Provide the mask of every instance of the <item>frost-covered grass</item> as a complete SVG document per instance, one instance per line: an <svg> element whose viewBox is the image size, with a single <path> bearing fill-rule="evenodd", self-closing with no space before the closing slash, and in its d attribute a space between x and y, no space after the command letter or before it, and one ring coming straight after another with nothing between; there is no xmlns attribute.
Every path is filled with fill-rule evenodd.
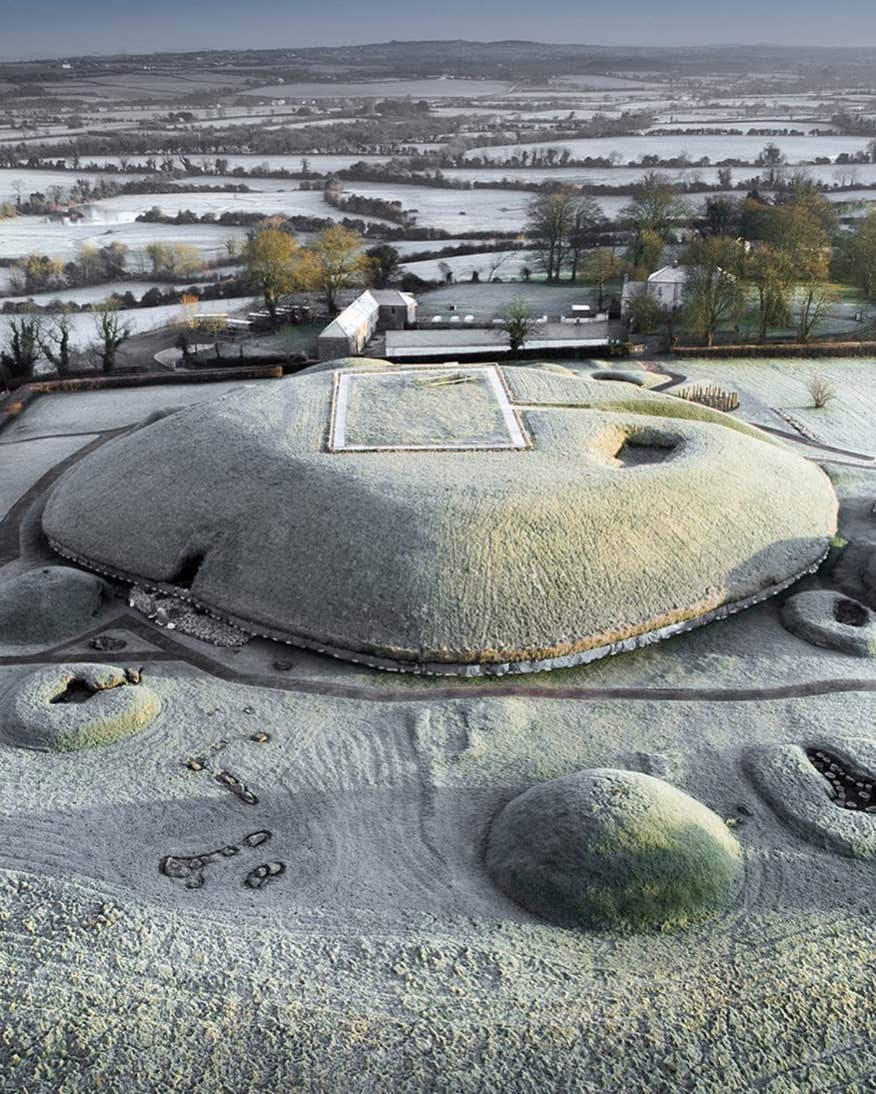
<svg viewBox="0 0 876 1094"><path fill-rule="evenodd" d="M601 768L578 772L534 786L511 801L492 823L486 855L487 868L498 885L514 900L549 921L575 926L627 929L686 927L726 909L736 897L744 874L740 846L719 816L666 782L638 772Z"/></svg>
<svg viewBox="0 0 876 1094"><path fill-rule="evenodd" d="M200 383L147 386L136 388L55 394L42 396L0 433L0 445L48 436L64 439L67 435L116 429L137 423L157 410L170 406L191 404L214 399L241 385L238 380L211 384ZM241 386L247 387L272 381L251 381ZM15 447L4 448L4 458L16 451Z"/></svg>
<svg viewBox="0 0 876 1094"><path fill-rule="evenodd" d="M404 263L405 269L425 280L442 281L444 276L442 267L445 262L458 282L470 281L473 273L477 273L481 280L488 281L492 277L497 277L503 280L510 278L520 278L523 268L533 268L533 255L525 251L494 251L468 255L448 256L442 259L437 258Z"/></svg>
<svg viewBox="0 0 876 1094"><path fill-rule="evenodd" d="M487 189L468 191L421 186L404 186L394 183L377 183L350 181L346 188L349 193L391 201L400 200L404 209L417 211L417 226L438 228L453 233L463 233L467 231L516 230L522 228L526 218L526 210L531 198L530 194L507 190L491 190Z"/></svg>
<svg viewBox="0 0 876 1094"><path fill-rule="evenodd" d="M414 80L383 80L352 82L292 82L247 89L243 94L267 98L289 97L302 98L383 97L450 98L469 96L474 97L501 94L509 88L509 83L492 80L485 80L438 78L427 79Z"/></svg>
<svg viewBox="0 0 876 1094"><path fill-rule="evenodd" d="M3 1028L0 1061L17 1088L116 1086L140 1094L175 1086L203 1094L216 1089L428 1089L440 1094L470 1094L491 1088L691 1090L712 1094L734 1089L865 1087L876 1068L872 907L876 892L872 864L839 857L788 826L753 785L743 765L749 749L859 736L876 714L876 699L867 692L752 702L494 697L474 684L465 699L367 702L232 684L177 664L144 667L165 711L149 729L127 740L71 756L0 747L0 1011ZM482 851L490 826L508 799L546 780L604 766L642 771L676 785L726 821L742 845L746 877L730 912L692 931L632 934L554 928L507 900L485 872ZM525 687L722 686L732 689L860 675L860 664L800 642L782 630L770 605L678 639L583 669L525 678ZM166 405L213 397L234 383L41 397L1 439L121 425ZM262 854L246 851L210 865L203 889L191 891L157 870L163 855L209 852L258 829L272 834ZM260 800L245 809L205 771L186 769L182 759L222 743L210 762L242 776ZM332 677L358 685L423 689L428 684L329 663ZM277 649L255 642L226 661L236 671L269 674ZM259 892L241 884L248 869L270 858L285 862L286 874ZM308 656L283 649L294 668L282 680L312 682ZM810 808L828 825L836 809L814 779ZM874 475L859 471L840 476L855 496L871 489ZM0 695L30 670L0 665ZM136 664L142 641L130 634L125 663ZM141 493L148 484L140 471L130 479Z"/></svg>
<svg viewBox="0 0 876 1094"><path fill-rule="evenodd" d="M325 372L294 378L173 417L113 442L73 468L53 491L44 514L44 530L69 556L111 571L174 585L183 558L204 555L190 594L211 609L251 630L413 668L435 662L453 668L569 658L707 615L797 575L819 559L835 529L835 498L820 470L734 418L631 386L513 367L502 372L534 443L529 451L325 452L332 374ZM490 433L479 419L467 430L455 387L450 389L454 414L433 415L443 428L455 421L459 443ZM148 497L118 488L134 473L150 482ZM381 437L405 436L390 407ZM289 526L272 524L277 511L298 514ZM637 445L656 460L637 467ZM746 517L724 520L728 510Z"/></svg>
<svg viewBox="0 0 876 1094"><path fill-rule="evenodd" d="M704 136L686 134L682 136L623 136L603 138L561 139L536 142L474 148L467 152L467 156L495 160L507 158L524 150L544 150L550 147L569 150L575 158L608 157L614 152L620 155L623 162L637 161L644 155L656 155L668 159L687 154L693 162L707 155L713 163L726 158L734 158L752 162L768 142L777 143L791 163L807 162L821 156L834 158L841 153L861 152L867 143L863 137L832 135L822 137Z"/></svg>
<svg viewBox="0 0 876 1094"><path fill-rule="evenodd" d="M871 925L866 909L876 894L872 865L830 855L792 834L754 790L740 763L747 744L795 742L806 724L831 725L840 733L873 714L873 699L827 698L756 704L539 703L514 699L402 704L357 703L229 685L177 667L149 673L165 711L153 729L107 748L65 758L0 748L0 824L14 835L0 847L0 917L4 960L0 977L4 1065L20 1086L54 1089L60 1080L87 1086L99 1074L137 1094L173 1085L194 1091L294 1084L303 1089L426 1089L455 1094L533 1082L544 1089L693 1089L709 1094L768 1085L775 1074L791 1074L795 1090L864 1082L876 1067ZM513 793L582 768L627 765L667 779L735 825L747 869L738 901L728 914L692 931L630 934L554 928L522 912L492 885L479 852L492 819ZM286 862L284 877L257 893L240 884L256 857L249 851L209 866L204 887L193 891L158 873L161 856L211 850L260 828L271 832L266 855ZM179 760L221 736L229 742L216 759L242 773L261 796L257 806L244 810L204 772L188 771ZM267 746L248 742L250 725L272 735ZM0 670L1 688L16 670Z"/></svg>
<svg viewBox="0 0 876 1094"><path fill-rule="evenodd" d="M93 438L89 436L69 437L63 436L44 441L35 441L25 445L7 444L12 434L5 429L0 442L0 518L4 517L12 507L40 478L57 464L85 445ZM85 425L86 429L94 427Z"/></svg>
<svg viewBox="0 0 876 1094"><path fill-rule="evenodd" d="M45 254L65 260L71 259L83 244L101 247L115 241L122 243L138 254L142 254L148 244L157 241L168 243L185 243L196 247L204 258L215 259L226 255L225 241L231 238L244 239L246 229L216 225L178 225L133 223L130 213L120 215L116 221L101 218L99 202L91 207L96 210L95 220L72 223L49 222L44 218L32 216L20 217L0 224L0 258L18 258L31 253Z"/></svg>
<svg viewBox="0 0 876 1094"><path fill-rule="evenodd" d="M756 359L684 360L682 369L694 378L707 373L723 385L747 389L768 405L785 411L798 420L819 439L829 444L876 455L876 384L873 380L876 363L868 359L780 359L760 358ZM807 385L813 376L822 376L834 385L836 396L824 409L814 409Z"/></svg>
<svg viewBox="0 0 876 1094"><path fill-rule="evenodd" d="M209 213L219 216L224 212L236 211L269 215L319 217L339 220L344 214L326 203L320 190L297 190L296 184L287 182L284 189L272 189L264 193L199 193L119 195L89 205L89 221L93 224L101 223L114 224L135 220L137 216L157 206L165 216L174 216L181 211L190 211L200 216ZM358 219L379 223L381 219L356 215ZM165 232L169 226L159 225ZM226 236L236 234L226 230Z"/></svg>
<svg viewBox="0 0 876 1094"><path fill-rule="evenodd" d="M136 176L109 172L38 170L17 168L0 168L0 203L10 201L14 203L19 193L23 201L27 201L31 193L38 192L48 196L49 187L57 186L64 190L64 197L80 178L95 183L102 181L131 182L136 180ZM0 235L7 228L9 224L0 224Z"/></svg>
<svg viewBox="0 0 876 1094"><path fill-rule="evenodd" d="M443 285L418 296L420 320L436 315L464 314L471 313L479 319L490 319L517 298L525 300L534 316L545 314L553 316L568 313L573 305L591 303L593 287L586 283L548 285L539 281L509 284L462 281L457 284ZM480 267L485 275L488 270L488 264L481 255L460 256L457 264L465 274L466 262L474 268ZM533 269L533 256L521 251L520 258ZM497 271L500 278L506 273L504 266ZM455 306L454 313L449 310L451 305Z"/></svg>

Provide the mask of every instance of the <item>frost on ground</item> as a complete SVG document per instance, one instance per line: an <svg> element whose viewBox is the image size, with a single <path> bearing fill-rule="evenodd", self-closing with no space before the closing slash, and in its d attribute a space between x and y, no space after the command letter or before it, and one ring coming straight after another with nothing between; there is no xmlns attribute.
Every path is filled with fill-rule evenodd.
<svg viewBox="0 0 876 1094"><path fill-rule="evenodd" d="M12 1091L299 1090L311 1092L690 1091L764 1090L774 1094L870 1088L876 1064L872 841L864 798L876 783L876 684L865 660L805 642L783 628L774 601L688 635L589 667L501 682L481 682L397 679L257 641L227 650L122 617L126 602L114 598L89 623L125 637L125 649L100 654L82 636L47 655L0 645L0 696L19 695L35 673L56 672L47 707L54 717L88 720L97 697L83 664L106 660L137 675L119 688L154 695L153 716L129 735L69 751L36 751L16 735L0 734L0 1089ZM510 802L553 781L602 767L647 775L694 799L741 856L742 870L725 909L683 931L567 929L526 910L495 883L484 860L490 832ZM175 388L41 398L4 435L0 451L45 453L44 464L0 485L2 511L84 440L68 434L114 429L217 390ZM847 547L834 572L807 579L812 590L854 586L876 546L876 472L830 465ZM46 564L33 542L34 517L20 558L0 569L2 581Z"/></svg>
<svg viewBox="0 0 876 1094"><path fill-rule="evenodd" d="M873 870L820 850L792 833L757 796L741 767L742 740L798 741L802 724L854 726L874 705L840 698L757 704L542 703L506 699L403 705L331 701L223 685L184 671L164 670L146 677L162 698L164 712L156 726L125 742L84 753L48 756L2 749L0 933L5 961L0 980L3 1055L17 1088L55 1090L60 1066L71 1087L99 1074L118 1089L238 1089L373 1090L624 1089L633 1075L649 1077L640 1089L820 1089L825 1080L853 1082L876 1067L872 1008ZM745 874L740 895L725 916L683 933L607 933L549 927L500 894L485 873L480 852L489 821L520 788L599 763L667 771L678 786L712 808L732 829L743 850ZM158 870L164 856L193 856L228 845L240 851L207 864L202 887L191 888ZM234 771L259 797L249 806L214 778L220 770ZM254 867L281 861L286 871L263 889L244 883ZM249 846L244 835L270 832L270 843Z"/></svg>

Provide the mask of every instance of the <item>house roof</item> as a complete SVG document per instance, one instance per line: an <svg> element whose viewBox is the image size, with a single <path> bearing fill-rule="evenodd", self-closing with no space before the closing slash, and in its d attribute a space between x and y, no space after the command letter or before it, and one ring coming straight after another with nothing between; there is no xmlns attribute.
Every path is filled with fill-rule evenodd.
<svg viewBox="0 0 876 1094"><path fill-rule="evenodd" d="M357 332L364 322L368 321L378 309L378 303L371 291L365 291L350 304L330 323L321 332L320 337L338 337L348 336Z"/></svg>
<svg viewBox="0 0 876 1094"><path fill-rule="evenodd" d="M406 306L417 302L412 294L392 289L371 289L369 292L379 305L388 306Z"/></svg>
<svg viewBox="0 0 876 1094"><path fill-rule="evenodd" d="M365 291L351 303L330 323L320 332L320 337L346 337L355 333L372 317L380 306L408 306L417 302L411 294L395 290L380 290L370 289Z"/></svg>
<svg viewBox="0 0 876 1094"><path fill-rule="evenodd" d="M685 267L670 265L657 270L648 277L648 283L654 283L677 284L686 282L687 278Z"/></svg>

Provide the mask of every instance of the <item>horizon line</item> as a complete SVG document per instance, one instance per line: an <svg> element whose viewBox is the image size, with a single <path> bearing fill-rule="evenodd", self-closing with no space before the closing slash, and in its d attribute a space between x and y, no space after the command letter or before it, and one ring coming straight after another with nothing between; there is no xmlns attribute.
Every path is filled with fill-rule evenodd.
<svg viewBox="0 0 876 1094"><path fill-rule="evenodd" d="M435 38L389 39L381 41L348 41L332 43L320 43L303 46L192 47L183 49L161 48L138 52L121 52L117 50L95 51L86 53L39 55L0 55L0 64L20 64L117 58L122 59L138 57L183 56L219 53L274 53L285 50L301 53L314 50L334 50L354 47L367 48L396 45L426 45L434 43L453 43L483 45L521 44L569 49L618 50L629 49L655 53L665 51L769 48L792 52L796 50L876 52L876 45L799 43L791 45L770 40L725 42L705 42L656 45L634 42L624 43L558 42L524 38L454 38Z"/></svg>

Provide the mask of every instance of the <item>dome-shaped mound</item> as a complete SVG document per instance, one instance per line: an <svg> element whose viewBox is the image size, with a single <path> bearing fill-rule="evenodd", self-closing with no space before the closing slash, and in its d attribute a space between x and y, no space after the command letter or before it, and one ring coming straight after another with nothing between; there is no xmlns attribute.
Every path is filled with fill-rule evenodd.
<svg viewBox="0 0 876 1094"><path fill-rule="evenodd" d="M0 731L7 742L20 747L43 751L73 751L105 745L128 737L149 725L160 711L160 700L153 690L142 683L138 672L104 664L76 663L42 668L11 687L0 704Z"/></svg>
<svg viewBox="0 0 876 1094"><path fill-rule="evenodd" d="M530 368L463 367L379 368L372 363L365 369L336 369L249 388L177 413L99 448L65 473L48 498L42 525L56 551L88 568L179 593L243 629L386 668L449 673L524 671L579 663L695 625L770 594L819 562L836 528L836 500L828 479L818 468L744 423L694 404L610 381L588 381Z"/></svg>
<svg viewBox="0 0 876 1094"><path fill-rule="evenodd" d="M66 566L50 566L35 569L0 583L0 643L23 645L43 645L59 641L86 629L99 611L103 602L105 583L95 576Z"/></svg>
<svg viewBox="0 0 876 1094"><path fill-rule="evenodd" d="M509 802L493 823L487 846L486 865L496 884L518 903L545 919L564 925L620 928L683 927L725 909L738 892L744 870L738 842L717 815L682 791L652 776L628 771L597 769L583 771L535 786Z"/></svg>

